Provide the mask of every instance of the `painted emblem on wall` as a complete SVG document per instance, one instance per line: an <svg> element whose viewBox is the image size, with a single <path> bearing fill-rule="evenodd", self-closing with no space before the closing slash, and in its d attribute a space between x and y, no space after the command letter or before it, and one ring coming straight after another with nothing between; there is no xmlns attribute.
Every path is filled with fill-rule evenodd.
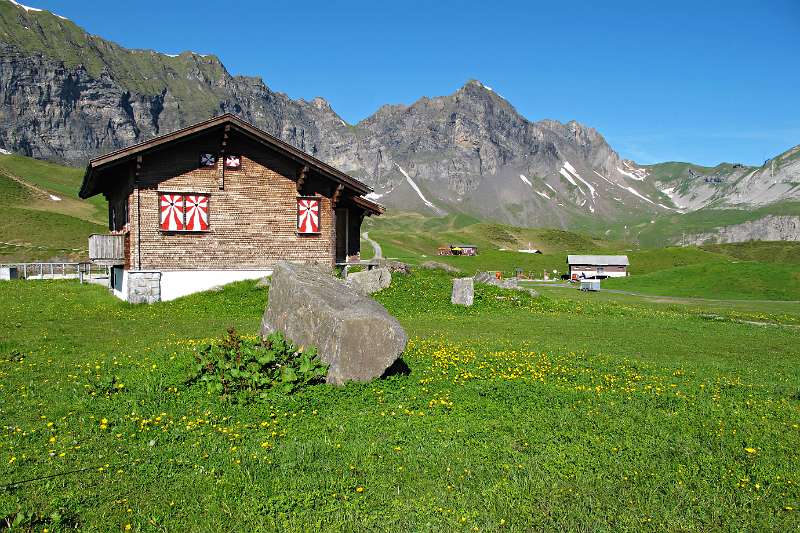
<svg viewBox="0 0 800 533"><path fill-rule="evenodd" d="M184 229L184 220L183 215L184 205L183 196L176 194L162 194L160 197L160 229L167 231L180 231Z"/></svg>
<svg viewBox="0 0 800 533"><path fill-rule="evenodd" d="M188 231L203 231L207 230L209 226L208 195L187 195L185 198L185 229Z"/></svg>
<svg viewBox="0 0 800 533"><path fill-rule="evenodd" d="M212 153L202 153L200 156L200 167L216 167L216 155Z"/></svg>
<svg viewBox="0 0 800 533"><path fill-rule="evenodd" d="M242 160L240 155L229 154L225 156L225 168L229 170L237 170L241 168L241 164Z"/></svg>
<svg viewBox="0 0 800 533"><path fill-rule="evenodd" d="M320 210L320 200L316 197L301 197L297 199L297 231L300 233L319 233L320 229L320 222L319 218Z"/></svg>

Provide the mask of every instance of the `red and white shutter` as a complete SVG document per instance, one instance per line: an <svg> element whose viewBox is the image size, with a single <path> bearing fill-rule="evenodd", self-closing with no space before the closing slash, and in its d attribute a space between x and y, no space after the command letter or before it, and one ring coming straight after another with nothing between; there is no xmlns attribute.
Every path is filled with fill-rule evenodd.
<svg viewBox="0 0 800 533"><path fill-rule="evenodd" d="M300 233L319 233L320 223L319 219L320 209L320 202L318 198L297 198L297 231Z"/></svg>
<svg viewBox="0 0 800 533"><path fill-rule="evenodd" d="M209 226L208 203L208 195L187 195L185 198L185 208L186 222L185 229L189 231L206 231Z"/></svg>
<svg viewBox="0 0 800 533"><path fill-rule="evenodd" d="M179 194L162 194L160 197L160 229L167 231L179 231L184 229L184 203L183 196Z"/></svg>

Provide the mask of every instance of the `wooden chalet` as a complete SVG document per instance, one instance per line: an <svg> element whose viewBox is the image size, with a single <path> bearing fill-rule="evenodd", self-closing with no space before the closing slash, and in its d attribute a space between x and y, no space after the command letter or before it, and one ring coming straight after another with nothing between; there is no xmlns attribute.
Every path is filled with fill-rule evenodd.
<svg viewBox="0 0 800 533"><path fill-rule="evenodd" d="M593 279L598 278L602 279L610 277L624 277L628 275L628 271L629 261L627 256L623 255L618 256L598 255L568 255L567 260L570 279L589 278Z"/></svg>
<svg viewBox="0 0 800 533"><path fill-rule="evenodd" d="M108 201L110 234L90 236L90 260L111 267L111 286L116 296L135 303L168 300L234 281L268 276L277 260L339 264L358 261L362 218L383 213L383 207L363 197L372 190L359 181L233 115L226 114L91 160L87 167L79 194L82 199L102 193Z"/></svg>

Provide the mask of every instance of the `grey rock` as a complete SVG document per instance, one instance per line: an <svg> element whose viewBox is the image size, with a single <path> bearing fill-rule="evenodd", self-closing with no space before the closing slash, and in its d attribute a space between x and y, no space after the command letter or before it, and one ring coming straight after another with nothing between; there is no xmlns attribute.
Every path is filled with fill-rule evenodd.
<svg viewBox="0 0 800 533"><path fill-rule="evenodd" d="M474 299L474 283L473 278L454 278L451 296L451 303L457 305L472 306Z"/></svg>
<svg viewBox="0 0 800 533"><path fill-rule="evenodd" d="M257 282L255 286L258 288L265 288L270 287L271 283L271 281L270 277L266 276L261 278L260 278Z"/></svg>
<svg viewBox="0 0 800 533"><path fill-rule="evenodd" d="M261 334L266 335L274 331L280 331L299 346L316 346L322 360L329 365L327 382L338 385L350 381L365 382L380 376L399 358L407 343L407 336L401 325L377 301L357 293L340 280L312 266L281 261L274 267L268 305L262 319Z"/></svg>
<svg viewBox="0 0 800 533"><path fill-rule="evenodd" d="M430 269L437 269L452 273L458 273L462 271L455 267L445 263L434 261L424 261L420 266L423 268Z"/></svg>
<svg viewBox="0 0 800 533"><path fill-rule="evenodd" d="M383 267L359 272L355 272L348 274L346 279L345 284L360 294L367 295L375 293L390 286L391 282L391 274L388 268Z"/></svg>
<svg viewBox="0 0 800 533"><path fill-rule="evenodd" d="M527 289L520 287L518 278L509 278L497 279L497 278L494 272L477 272L473 278L476 283L479 283L491 285L504 289L513 290L527 290Z"/></svg>
<svg viewBox="0 0 800 533"><path fill-rule="evenodd" d="M405 263L399 261L391 260L381 260L380 265L388 269L390 273L411 274L411 269L409 265Z"/></svg>
<svg viewBox="0 0 800 533"><path fill-rule="evenodd" d="M772 241L800 241L800 216L779 215L769 215L758 219L738 224L716 228L709 232L687 235L676 241L675 244L698 245L713 243L735 243L755 240Z"/></svg>

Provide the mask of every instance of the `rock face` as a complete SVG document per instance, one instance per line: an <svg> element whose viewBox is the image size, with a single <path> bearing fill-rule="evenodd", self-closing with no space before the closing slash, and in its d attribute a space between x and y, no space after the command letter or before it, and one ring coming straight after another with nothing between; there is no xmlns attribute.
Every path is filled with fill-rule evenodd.
<svg viewBox="0 0 800 533"><path fill-rule="evenodd" d="M474 283L472 278L454 278L451 297L451 303L457 305L472 306L474 299Z"/></svg>
<svg viewBox="0 0 800 533"><path fill-rule="evenodd" d="M631 209L655 213L660 208L622 188L639 168L628 167L595 130L574 122L529 121L499 94L474 79L450 95L420 99L411 105L387 105L354 126L346 124L324 99L294 100L267 87L260 78L231 76L217 57L189 52L171 56L148 50L130 50L88 33L70 21L44 11L34 11L0 0L0 134L0 148L39 158L82 165L90 158L228 111L377 188L375 195L386 205L428 213L466 212L524 225L563 225L576 216L609 217ZM657 192L646 183L630 182L644 195ZM624 207L611 196L623 196Z"/></svg>
<svg viewBox="0 0 800 533"><path fill-rule="evenodd" d="M690 235L680 239L676 244L682 243L694 245L699 245L713 243L735 243L755 240L770 241L800 241L800 216L781 216L769 215L756 220L719 228L714 231Z"/></svg>
<svg viewBox="0 0 800 533"><path fill-rule="evenodd" d="M463 213L523 226L568 227L591 216L601 225L621 217L667 214L682 206L692 210L708 205L761 205L783 199L800 198L800 189L795 186L800 169L800 146L773 159L759 169L729 164L712 176L677 176L654 167L645 168L620 158L598 131L574 121L528 120L497 92L473 79L448 96L422 97L411 105L386 105L355 125L346 124L324 99L296 100L272 90L258 77L231 76L217 57L187 52L172 56L148 50L130 50L88 33L74 23L42 10L32 11L5 0L0 1L0 150L82 166L91 157L134 144L224 112L230 112L376 188L373 198L391 207L428 214Z"/></svg>
<svg viewBox="0 0 800 533"><path fill-rule="evenodd" d="M391 282L391 274L388 268L383 267L359 272L348 274L345 284L360 294L367 295L375 293L390 286Z"/></svg>
<svg viewBox="0 0 800 533"><path fill-rule="evenodd" d="M350 381L368 381L382 375L399 357L407 344L407 335L397 320L388 313L385 308L372 299L356 293L341 281L313 266L281 262L275 265L270 289L268 306L262 319L261 334L266 335L278 329L296 344L317 347L321 360L330 365L326 381L338 385Z"/></svg>

